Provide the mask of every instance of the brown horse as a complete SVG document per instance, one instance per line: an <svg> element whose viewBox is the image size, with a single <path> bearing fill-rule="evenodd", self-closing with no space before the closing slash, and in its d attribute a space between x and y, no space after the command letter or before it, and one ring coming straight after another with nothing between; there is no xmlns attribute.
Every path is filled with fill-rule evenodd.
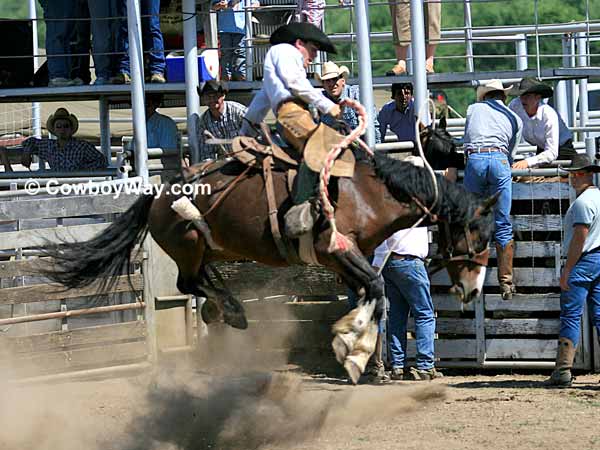
<svg viewBox="0 0 600 450"><path fill-rule="evenodd" d="M100 276L110 280L127 268L133 248L142 241L148 231L177 264L179 271L177 286L181 292L209 298L208 304L219 309L225 322L240 329L247 326L242 305L228 293L214 285L205 269L210 262L247 259L273 266L289 265L279 252L271 233L264 181L260 171L248 169L236 160L217 163L202 174L202 166L192 166L170 184L199 181L212 185L212 195L199 195L193 200L198 209L204 213L214 240L223 250L209 249L203 234L176 213L170 205L180 197L166 194L142 196L98 236L86 242L61 245L48 250L57 262L48 276L70 288L88 285ZM330 191L336 206L335 215L338 229L353 244L348 251L328 252L332 228L325 219L318 220L314 230L314 246L318 262L337 273L360 296L359 306L336 324L333 345L338 361L344 365L353 380L357 380L375 346L376 322L382 313L384 293L383 282L364 256L372 254L376 246L397 230L409 227L422 217L427 206L433 202L434 190L430 174L424 169L380 155L357 162L353 178L332 179ZM492 223L491 208L496 199L484 200L437 175L439 200L422 225L432 225L436 220L443 224L441 251L457 294L466 303L481 293ZM279 223L283 225L283 215L292 206L285 172L273 172Z"/></svg>

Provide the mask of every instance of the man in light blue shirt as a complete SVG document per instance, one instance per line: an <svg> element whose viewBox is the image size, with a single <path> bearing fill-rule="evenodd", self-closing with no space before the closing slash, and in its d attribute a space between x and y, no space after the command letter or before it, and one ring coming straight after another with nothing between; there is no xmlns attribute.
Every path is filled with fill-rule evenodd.
<svg viewBox="0 0 600 450"><path fill-rule="evenodd" d="M383 106L378 115L379 127L382 142L384 142L388 128L397 135L399 141L411 141L414 143L416 138L415 131L416 115L413 96L413 87L411 83L394 83L392 86L392 100Z"/></svg>
<svg viewBox="0 0 600 450"><path fill-rule="evenodd" d="M555 370L545 384L552 386L569 387L572 382L571 370L581 332L580 327L583 311L587 303L593 323L600 336L600 191L594 184L594 173L600 173L600 166L594 164L586 154L575 154L571 167L566 169L569 173L569 181L576 193L577 198L570 206L565 216L564 229L565 235L563 247L567 257L560 279L561 294L560 303L560 329Z"/></svg>
<svg viewBox="0 0 600 450"><path fill-rule="evenodd" d="M506 92L500 80L491 80L477 89L478 102L468 106L464 137L464 149L467 159L464 177L464 185L467 190L483 195L499 194L498 201L495 207L495 236L498 264L498 280L503 300L510 300L515 290L513 279L513 260L514 246L512 224L510 220L510 212L512 200L512 181L511 170L512 160L521 137L522 121L517 115L505 106Z"/></svg>
<svg viewBox="0 0 600 450"><path fill-rule="evenodd" d="M161 114L156 111L162 101L162 94L146 94L146 119L147 141L147 147L152 148L173 149L178 147L177 134L177 128L173 119L167 116Z"/></svg>

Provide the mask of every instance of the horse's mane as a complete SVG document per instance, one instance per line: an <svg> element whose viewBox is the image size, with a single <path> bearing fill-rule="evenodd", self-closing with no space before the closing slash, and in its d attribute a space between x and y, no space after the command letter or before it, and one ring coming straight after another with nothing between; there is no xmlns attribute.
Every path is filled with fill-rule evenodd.
<svg viewBox="0 0 600 450"><path fill-rule="evenodd" d="M376 152L372 162L377 177L384 182L392 195L399 201L410 203L412 197L416 197L427 206L432 203L434 196L434 191L430 173L425 168L417 167L410 163L400 161ZM441 217L445 218L452 222L458 222L465 223L473 219L476 208L482 204L482 198L465 190L463 186L450 182L440 175L436 175L438 190L438 200L433 212Z"/></svg>

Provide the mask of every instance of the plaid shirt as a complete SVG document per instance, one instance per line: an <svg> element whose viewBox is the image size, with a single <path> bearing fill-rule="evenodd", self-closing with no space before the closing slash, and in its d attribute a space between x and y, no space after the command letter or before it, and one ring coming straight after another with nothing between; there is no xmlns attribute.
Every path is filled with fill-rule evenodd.
<svg viewBox="0 0 600 450"><path fill-rule="evenodd" d="M209 131L215 138L224 139L231 139L239 135L240 128L241 128L243 119L247 109L244 105L233 101L225 101L223 114L218 119L214 119L209 110L205 111L198 120L198 124L197 128L200 153L201 160L222 156L223 152L221 146L209 145L204 142L208 139L204 135L205 130ZM231 151L231 145L224 145L227 152Z"/></svg>
<svg viewBox="0 0 600 450"><path fill-rule="evenodd" d="M100 152L90 143L86 141L73 138L68 141L63 148L58 148L58 141L45 138L40 139L32 137L23 142L23 146L25 150L47 162L52 170L57 171L70 171L100 169L106 168L108 164L105 156Z"/></svg>

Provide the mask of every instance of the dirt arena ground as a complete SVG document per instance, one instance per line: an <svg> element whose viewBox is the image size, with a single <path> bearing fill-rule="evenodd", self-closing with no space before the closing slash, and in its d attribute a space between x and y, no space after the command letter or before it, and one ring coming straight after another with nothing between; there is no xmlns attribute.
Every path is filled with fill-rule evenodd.
<svg viewBox="0 0 600 450"><path fill-rule="evenodd" d="M338 379L292 375L284 373L229 377L212 377L195 370L170 370L151 377L147 374L126 378L20 387L4 384L0 413L0 449L5 450L194 450L217 449L307 450L486 449L600 449L600 387L598 375L579 376L571 389L550 390L540 387L544 375L451 376L431 382L396 382L380 386L362 385L353 387Z"/></svg>

